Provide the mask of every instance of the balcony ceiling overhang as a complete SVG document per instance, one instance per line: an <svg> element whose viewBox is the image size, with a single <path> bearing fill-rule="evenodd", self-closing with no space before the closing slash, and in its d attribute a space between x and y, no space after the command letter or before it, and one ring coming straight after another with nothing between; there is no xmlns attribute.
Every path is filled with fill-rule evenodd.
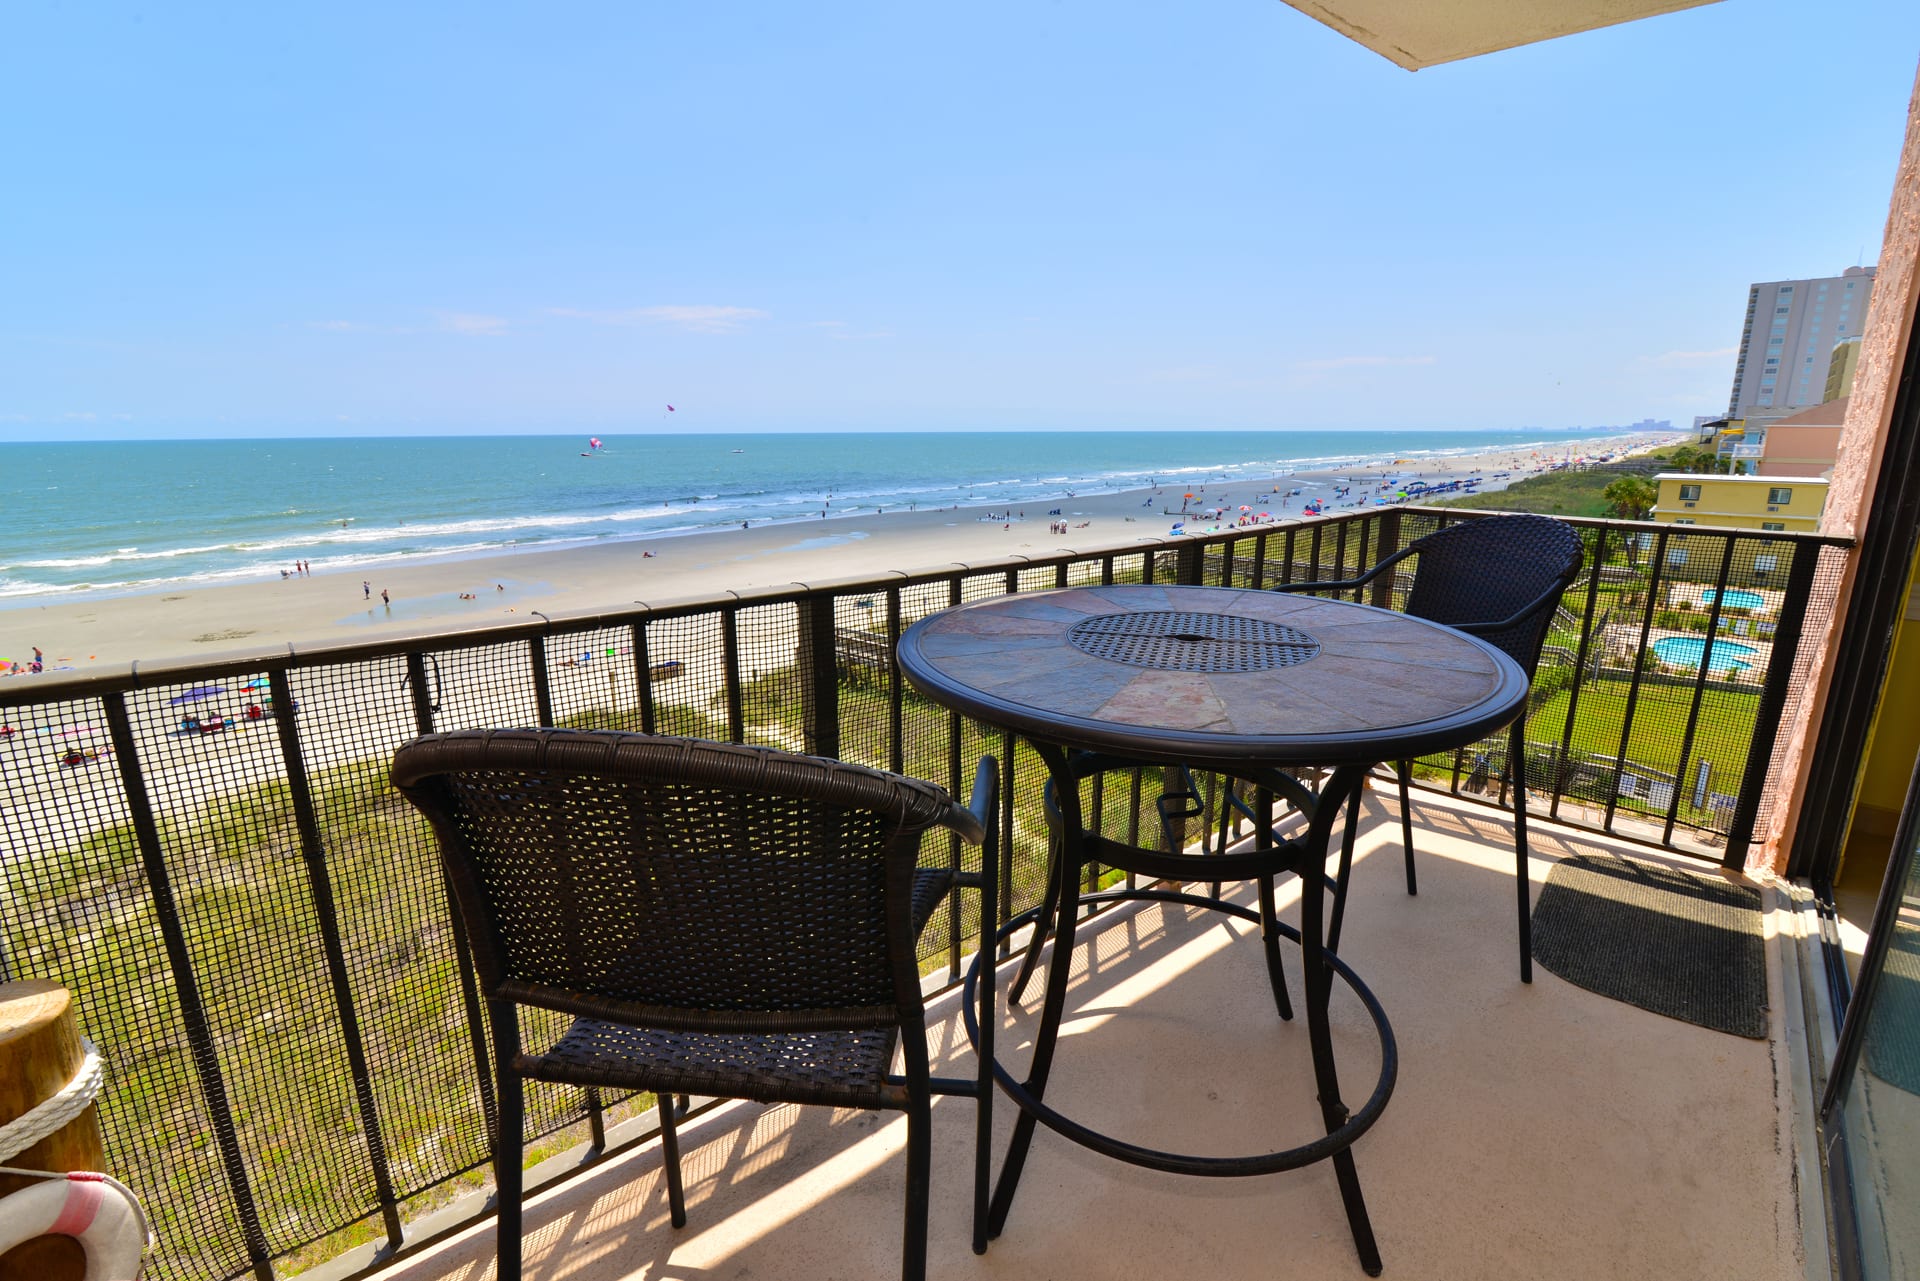
<svg viewBox="0 0 1920 1281"><path fill-rule="evenodd" d="M1717 2L1713 0L1283 0L1287 4L1411 71L1563 36Z"/></svg>

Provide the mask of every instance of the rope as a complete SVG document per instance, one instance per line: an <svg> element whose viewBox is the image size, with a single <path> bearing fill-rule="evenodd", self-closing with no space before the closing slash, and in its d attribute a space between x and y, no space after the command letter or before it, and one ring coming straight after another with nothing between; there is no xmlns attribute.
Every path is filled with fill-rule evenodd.
<svg viewBox="0 0 1920 1281"><path fill-rule="evenodd" d="M85 1057L72 1080L63 1088L16 1119L0 1127L0 1163L10 1162L22 1152L61 1129L91 1105L100 1092L104 1081L103 1064L96 1047L83 1036L80 1040Z"/></svg>

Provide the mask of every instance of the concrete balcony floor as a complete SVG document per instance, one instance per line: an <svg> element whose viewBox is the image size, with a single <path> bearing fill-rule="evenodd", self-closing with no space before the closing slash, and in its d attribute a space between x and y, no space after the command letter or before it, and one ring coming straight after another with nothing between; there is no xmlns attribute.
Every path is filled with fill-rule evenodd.
<svg viewBox="0 0 1920 1281"><path fill-rule="evenodd" d="M1394 1026L1402 1064L1392 1102L1354 1151L1388 1278L1668 1278L1797 1281L1805 1274L1799 1221L1819 1199L1798 1182L1778 912L1769 917L1772 1036L1749 1041L1657 1016L1579 989L1539 968L1530 987L1517 979L1510 815L1416 792L1421 894L1405 895L1391 788L1368 793L1343 954L1378 995ZM656 1144L646 1144L528 1202L527 1276L535 1281L742 1278L887 1278L899 1275L906 1122L898 1116L731 1103L683 1129L690 1223L671 1229ZM1147 1145L1222 1156L1290 1146L1320 1134L1303 1022L1275 1018L1253 927L1217 914L1148 904L1112 915L1076 949L1068 1019L1048 1098L1066 1114ZM973 1105L966 1099L936 1100L929 1276L937 1279L1150 1277L1360 1279L1330 1164L1251 1179L1193 1179L1124 1167L1040 1129L1006 1229L982 1258L969 1252ZM490 1219L386 1271L394 1281L480 1281L494 1272L494 1229ZM1357 1107L1377 1077L1379 1053L1360 1002L1336 985L1333 1011L1345 1098ZM1650 851L1537 822L1532 872L1535 894L1553 859L1602 849L1658 860ZM949 995L934 1008L936 1073L967 1075L973 1062ZM1038 1004L1037 982L1024 1009L1003 1010L1002 1061L1024 1065ZM996 1170L1015 1112L996 1098ZM1298 884L1284 883L1283 918L1296 915ZM1300 1003L1298 951L1288 950L1289 980Z"/></svg>

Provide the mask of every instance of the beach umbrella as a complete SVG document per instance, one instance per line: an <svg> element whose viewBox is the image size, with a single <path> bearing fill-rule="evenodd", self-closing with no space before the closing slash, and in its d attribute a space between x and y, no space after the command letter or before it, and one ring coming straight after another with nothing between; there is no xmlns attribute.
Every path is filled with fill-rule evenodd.
<svg viewBox="0 0 1920 1281"><path fill-rule="evenodd" d="M253 691L270 689L271 683L268 677L257 677L240 687L244 690Z"/></svg>
<svg viewBox="0 0 1920 1281"><path fill-rule="evenodd" d="M169 699L169 705L182 705L205 700L226 693L225 687L216 686L196 686L190 688L181 694Z"/></svg>

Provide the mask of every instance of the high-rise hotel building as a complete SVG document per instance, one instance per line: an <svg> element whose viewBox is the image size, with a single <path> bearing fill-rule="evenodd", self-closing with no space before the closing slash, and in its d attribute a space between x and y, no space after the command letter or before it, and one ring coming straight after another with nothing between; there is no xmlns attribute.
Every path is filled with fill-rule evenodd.
<svg viewBox="0 0 1920 1281"><path fill-rule="evenodd" d="M1874 267L1851 267L1838 277L1756 283L1751 287L1728 415L1730 419L1744 418L1752 412L1791 410L1824 403L1831 354L1836 344L1861 334L1875 273Z"/></svg>

